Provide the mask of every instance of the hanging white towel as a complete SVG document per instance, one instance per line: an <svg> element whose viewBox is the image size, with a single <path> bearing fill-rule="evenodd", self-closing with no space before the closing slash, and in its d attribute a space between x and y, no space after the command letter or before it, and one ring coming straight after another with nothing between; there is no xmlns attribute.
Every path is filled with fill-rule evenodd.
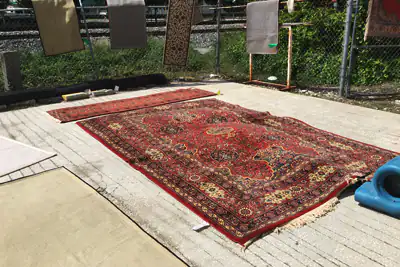
<svg viewBox="0 0 400 267"><path fill-rule="evenodd" d="M279 0L270 0L264 1L254 2L247 4L246 13L247 11L247 52L251 54L276 54L277 52L278 37L279 27L278 22Z"/></svg>
<svg viewBox="0 0 400 267"><path fill-rule="evenodd" d="M288 9L288 13L292 13L294 10L294 0L288 0L287 5Z"/></svg>

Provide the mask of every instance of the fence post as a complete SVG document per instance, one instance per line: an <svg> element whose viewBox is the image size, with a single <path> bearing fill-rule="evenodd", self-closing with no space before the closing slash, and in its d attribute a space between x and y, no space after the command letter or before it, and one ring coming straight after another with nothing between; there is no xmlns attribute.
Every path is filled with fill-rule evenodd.
<svg viewBox="0 0 400 267"><path fill-rule="evenodd" d="M220 73L220 44L221 46L220 39L220 35L221 17L221 12L222 0L218 0L217 7L217 37L216 44L216 63L215 70L217 75L221 74Z"/></svg>
<svg viewBox="0 0 400 267"><path fill-rule="evenodd" d="M354 17L352 33L350 51L349 65L347 78L346 81L345 95L346 99L350 95L351 83L352 73L356 58L357 53L356 46L356 38L357 22L357 18L359 10L359 0L356 0L356 8Z"/></svg>
<svg viewBox="0 0 400 267"><path fill-rule="evenodd" d="M349 49L349 41L351 25L353 9L353 0L347 0L347 9L344 34L343 49L342 61L340 75L339 95L344 97L345 93L345 89L347 64L347 60Z"/></svg>
<svg viewBox="0 0 400 267"><path fill-rule="evenodd" d="M88 44L92 61L93 66L95 71L95 79L99 79L99 71L95 61L94 53L91 40L87 23L86 16L82 0L79 0L79 5L80 3L82 13L82 17L84 21L85 30L86 32L86 36L88 40Z"/></svg>

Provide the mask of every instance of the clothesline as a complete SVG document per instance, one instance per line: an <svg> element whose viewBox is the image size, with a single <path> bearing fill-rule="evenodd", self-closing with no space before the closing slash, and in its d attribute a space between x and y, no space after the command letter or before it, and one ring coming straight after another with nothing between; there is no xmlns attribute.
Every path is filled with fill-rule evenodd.
<svg viewBox="0 0 400 267"><path fill-rule="evenodd" d="M296 22L294 23L285 23L279 24L279 27L284 28L295 26L312 26L313 24L309 22Z"/></svg>
<svg viewBox="0 0 400 267"><path fill-rule="evenodd" d="M227 9L242 8L248 6L246 5L239 5L235 6L225 6L221 7L209 8L211 10L223 9ZM286 4L289 2L287 1L282 1L278 3L282 4ZM304 2L304 0L296 0L293 2Z"/></svg>
<svg viewBox="0 0 400 267"><path fill-rule="evenodd" d="M92 55L93 64L95 65L94 56L91 47L91 42L84 9L86 8L91 9L100 7L87 7L83 6L81 1L79 7L75 7L72 0L64 0L71 4L67 12L71 12L75 18L72 23L67 23L57 14L66 12L62 5L52 5L47 3L46 0L37 0L33 5L36 15L36 19L44 50L46 55L53 55L70 52L79 51L85 49L80 32L79 21L80 17L75 10L80 8L86 31L88 45ZM139 48L146 47L147 42L146 23L146 8L144 0L123 0L128 2L121 5L119 0L108 0L108 6L103 8L107 8L110 22L110 45L112 49ZM165 46L164 53L164 64L175 66L186 66L190 39L190 33L193 25L197 24L192 18L194 14L201 11L201 9L195 8L197 1L186 1L184 6L175 4L181 4L180 0L170 0L168 11L168 15ZM278 45L278 36L279 28L289 28L290 32L292 26L298 26L302 25L307 26L312 24L305 22L301 22L278 24L278 19L279 3L284 4L290 4L294 2L302 2L305 0L298 0L284 1L274 0L272 1L265 1L255 2L251 6L254 11L247 14L247 27L249 27L249 18L253 18L253 24L257 25L260 21L264 21L264 17L266 13L271 13L272 22L266 21L264 27L266 31L271 31L273 38L262 43L254 43L257 49L250 50L252 54L265 53L265 46L276 54ZM217 43L220 43L219 36L220 32L221 12L217 13ZM127 33L124 27L128 22L131 26L129 28L134 30ZM48 17L51 13L53 20L57 22L55 27L53 22L50 23ZM241 4L241 6L221 7L221 9L228 8L247 7ZM187 14L184 24L182 20L182 13ZM66 39L75 41L73 43L65 41ZM254 15L263 19L254 19ZM219 58L215 66L219 66ZM63 26L63 31L57 30ZM179 45L179 53L176 52ZM53 38L56 34L57 38Z"/></svg>
<svg viewBox="0 0 400 267"><path fill-rule="evenodd" d="M209 10L223 9L227 9L242 8L247 6L245 5L230 6L218 7L212 7L212 5L201 5L197 6L197 5L194 7L202 7L207 8L207 6ZM34 9L30 8L21 8L17 7L19 8L7 9L0 9L0 12L5 12L24 11L30 11ZM107 9L110 7L106 6L77 6L76 9ZM145 6L148 8L165 8L168 6ZM286 4L289 2L287 1L281 1L280 4ZM304 0L296 0L293 2L304 2Z"/></svg>
<svg viewBox="0 0 400 267"><path fill-rule="evenodd" d="M279 28L288 28L294 26L312 26L313 24L309 22L297 22L295 23L285 23L279 24ZM243 28L246 29L246 25L245 24Z"/></svg>

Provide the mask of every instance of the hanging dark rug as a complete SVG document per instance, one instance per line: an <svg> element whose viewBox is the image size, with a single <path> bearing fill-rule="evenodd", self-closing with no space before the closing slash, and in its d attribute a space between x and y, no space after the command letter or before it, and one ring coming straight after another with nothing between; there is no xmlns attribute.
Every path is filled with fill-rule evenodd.
<svg viewBox="0 0 400 267"><path fill-rule="evenodd" d="M358 177L370 175L380 166L397 155L393 152L345 138L313 127L293 118L274 116L268 113L254 111L213 99L160 106L96 118L84 121L78 123L82 128L178 200L232 240L243 244L250 239L287 222L319 206L337 195Z"/></svg>
<svg viewBox="0 0 400 267"><path fill-rule="evenodd" d="M192 22L192 18L195 5L197 1L193 0L169 0L167 23L165 46L164 49L164 65L182 66L186 66L187 62Z"/></svg>

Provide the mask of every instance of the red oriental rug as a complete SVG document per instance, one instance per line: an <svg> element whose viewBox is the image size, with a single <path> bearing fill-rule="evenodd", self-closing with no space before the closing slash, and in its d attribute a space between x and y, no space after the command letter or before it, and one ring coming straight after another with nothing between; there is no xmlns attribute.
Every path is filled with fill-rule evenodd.
<svg viewBox="0 0 400 267"><path fill-rule="evenodd" d="M75 107L71 107L47 111L48 113L60 122L67 122L74 121L97 116L134 110L150 107L153 107L166 104L180 102L204 97L215 96L215 93L195 88L191 88L187 89L180 89L175 91L159 93L139 97L117 100Z"/></svg>
<svg viewBox="0 0 400 267"><path fill-rule="evenodd" d="M368 13L367 22L365 29L365 40L369 37L387 37L396 38L400 37L400 0L370 0L369 5Z"/></svg>
<svg viewBox="0 0 400 267"><path fill-rule="evenodd" d="M213 99L160 106L87 120L77 123L86 131L189 208L232 240L243 244L250 239L301 215L317 207L337 195L357 177L369 177L380 166L397 155L393 152L345 138L310 126L296 119L285 117L277 117L267 113L254 111Z"/></svg>

